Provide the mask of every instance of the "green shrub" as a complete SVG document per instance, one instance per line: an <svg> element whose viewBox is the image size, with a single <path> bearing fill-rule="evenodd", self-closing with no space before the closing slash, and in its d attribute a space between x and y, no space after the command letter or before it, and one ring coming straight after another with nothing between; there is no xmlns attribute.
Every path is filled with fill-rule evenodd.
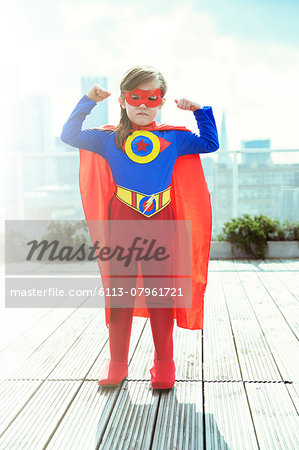
<svg viewBox="0 0 299 450"><path fill-rule="evenodd" d="M282 226L283 232L283 238L282 240L292 241L294 240L298 240L299 242L299 222L293 222L285 221Z"/></svg>
<svg viewBox="0 0 299 450"><path fill-rule="evenodd" d="M42 238L46 240L51 241L55 239L59 239L60 246L71 246L76 247L90 238L89 237L87 222L83 220L79 221L74 221L74 223L70 221L65 222L61 221L56 222L52 220L47 229L47 233L44 234Z"/></svg>
<svg viewBox="0 0 299 450"><path fill-rule="evenodd" d="M230 242L246 252L251 257L264 259L267 247L267 241L271 235L274 239L281 240L283 237L283 231L278 219L272 219L263 215L256 215L253 217L245 213L243 216L231 219L231 221L224 223L222 231L217 239L221 239ZM234 251L233 246L232 249Z"/></svg>
<svg viewBox="0 0 299 450"><path fill-rule="evenodd" d="M60 248L69 246L78 249L82 243L88 243L92 245L88 229L87 223L84 219L80 221L74 221L74 223L67 221L66 222L60 221L57 222L53 221L48 225L47 232L41 237L41 241L46 240L50 242L57 240L59 241L59 246ZM61 262L59 259L54 262L58 263ZM48 261L46 260L42 262L48 263ZM78 262L75 259L74 262Z"/></svg>

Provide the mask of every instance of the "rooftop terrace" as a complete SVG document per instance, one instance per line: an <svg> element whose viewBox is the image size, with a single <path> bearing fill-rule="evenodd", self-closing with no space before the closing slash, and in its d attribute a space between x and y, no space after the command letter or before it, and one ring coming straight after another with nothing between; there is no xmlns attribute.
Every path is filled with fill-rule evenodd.
<svg viewBox="0 0 299 450"><path fill-rule="evenodd" d="M152 364L154 351L149 320L134 317L130 348L129 376L119 387L112 389L102 388L97 385L97 380L109 358L108 331L105 325L103 309L82 308L22 309L2 309L0 323L0 404L0 449L7 449L143 449L266 449L299 449L299 374L298 341L299 260L212 260L209 266L209 275L205 301L204 329L194 331L178 328L175 321L174 340L176 371L176 383L173 389L159 392L151 388L149 370ZM2 292L4 292L4 276L2 275Z"/></svg>

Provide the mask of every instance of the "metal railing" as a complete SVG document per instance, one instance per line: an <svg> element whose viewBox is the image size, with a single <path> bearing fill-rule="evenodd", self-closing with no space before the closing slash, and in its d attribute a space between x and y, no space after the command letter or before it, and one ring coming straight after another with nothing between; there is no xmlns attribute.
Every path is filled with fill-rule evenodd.
<svg viewBox="0 0 299 450"><path fill-rule="evenodd" d="M204 170L211 195L213 214L213 232L220 231L224 221L248 211L248 213L260 213L285 220L299 220L299 149L263 149L254 149L219 150L214 153L201 155ZM35 216L42 219L61 218L77 219L84 218L80 197L78 182L79 155L77 151L61 152L42 153L35 152L25 153L12 153L1 156L1 166L3 173L1 177L1 211L5 218L22 219L31 218ZM259 160L263 154L264 161ZM249 160L247 155L253 155Z"/></svg>

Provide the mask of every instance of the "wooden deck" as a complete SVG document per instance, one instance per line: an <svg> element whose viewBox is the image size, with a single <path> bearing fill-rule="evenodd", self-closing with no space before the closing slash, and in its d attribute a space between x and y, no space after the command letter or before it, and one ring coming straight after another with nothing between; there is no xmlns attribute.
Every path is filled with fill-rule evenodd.
<svg viewBox="0 0 299 450"><path fill-rule="evenodd" d="M299 261L289 260L250 261L246 260L224 261L210 261L208 286L205 301L205 317L204 330L192 331L178 328L175 323L174 338L176 373L176 384L172 390L159 393L151 388L149 371L153 358L153 346L149 321L142 318L134 318L131 338L129 376L119 387L111 389L97 387L97 379L108 360L108 331L105 326L103 309L80 308L76 309L64 308L19 310L1 309L0 378L0 449L81 449L192 449L251 449L299 449L299 379L298 337L299 327Z"/></svg>

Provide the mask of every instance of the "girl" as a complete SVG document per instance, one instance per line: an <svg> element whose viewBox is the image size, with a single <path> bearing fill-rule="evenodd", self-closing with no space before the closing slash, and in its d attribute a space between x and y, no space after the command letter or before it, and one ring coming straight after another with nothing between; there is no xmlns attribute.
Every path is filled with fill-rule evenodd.
<svg viewBox="0 0 299 450"><path fill-rule="evenodd" d="M105 307L106 325L109 329L110 361L98 382L99 385L117 386L128 374L128 354L133 316L149 317L155 347L154 364L150 371L152 387L158 389L171 389L175 382L175 365L173 359L173 326L175 317L178 326L190 329L203 329L203 301L206 284L211 235L211 211L210 198L198 153L214 152L219 148L218 135L212 108L184 98L174 100L179 109L193 112L201 136L195 134L185 128L155 123L155 117L165 101L166 81L160 72L149 66L136 66L127 71L121 83L119 100L121 111L120 121L117 127L107 126L100 129L82 130L82 123L94 106L112 94L95 84L81 99L65 124L61 136L62 141L80 149L80 189L86 220L108 219L112 221L121 220L148 221L184 219L192 220L192 308L160 307L137 308L129 302L123 307Z"/></svg>

